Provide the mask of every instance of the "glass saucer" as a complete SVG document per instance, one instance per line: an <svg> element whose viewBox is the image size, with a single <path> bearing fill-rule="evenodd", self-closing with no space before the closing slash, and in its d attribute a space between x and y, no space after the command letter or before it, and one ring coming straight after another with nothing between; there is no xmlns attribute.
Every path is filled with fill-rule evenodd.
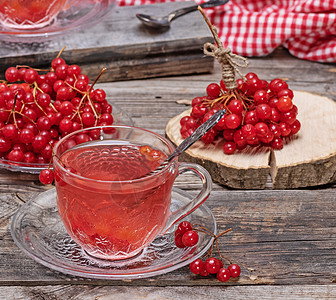
<svg viewBox="0 0 336 300"><path fill-rule="evenodd" d="M19 29L8 27L0 23L0 40L10 42L38 42L50 39L56 36L83 26L87 28L99 22L112 11L115 6L115 0L72 0L68 6L54 18L52 22L44 27L31 29Z"/></svg>
<svg viewBox="0 0 336 300"><path fill-rule="evenodd" d="M42 169L48 168L48 164L26 163L22 162L18 163L13 161L7 160L0 157L0 168L12 171L17 171L34 174L39 174ZM112 114L114 121L113 125L125 125L134 126L134 123L131 117L122 109L116 105L110 103L112 106Z"/></svg>
<svg viewBox="0 0 336 300"><path fill-rule="evenodd" d="M16 245L28 256L43 265L66 274L98 279L129 279L144 278L164 274L185 266L205 254L213 242L213 238L208 235L200 233L198 243L195 247L181 249L176 247L174 243L174 228L164 235L158 237L136 257L120 261L112 261L96 259L86 254L68 235L59 216L56 203L56 190L52 189L40 194L35 198L27 202L17 211L12 220L11 227L11 234ZM216 235L216 223L213 215L209 208L204 204L184 219L194 224L202 225ZM189 194L177 188L173 188L171 210L173 211L189 202L193 198Z"/></svg>

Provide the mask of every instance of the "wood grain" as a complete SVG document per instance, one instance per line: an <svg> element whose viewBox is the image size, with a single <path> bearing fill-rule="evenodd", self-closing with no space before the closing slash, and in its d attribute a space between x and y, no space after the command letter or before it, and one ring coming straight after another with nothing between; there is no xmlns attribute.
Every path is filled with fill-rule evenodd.
<svg viewBox="0 0 336 300"><path fill-rule="evenodd" d="M222 237L219 241L224 256L241 265L242 273L239 279L232 282L236 285L275 284L289 285L296 284L331 284L336 278L335 268L336 262L336 225L334 200L336 196L336 190L299 191L230 191L214 190L206 203L214 214L218 224L218 233L232 227L232 232ZM28 284L66 284L67 280L74 281L78 284L103 284L120 285L120 281L115 282L85 279L61 274L38 264L23 254L16 246L11 238L9 228L11 216L20 205L21 198L25 202L37 193L32 193L27 196L21 194L19 199L15 194L4 194L0 199L0 204L2 215L0 231L2 250L0 254L0 274L4 281L15 285ZM162 285L166 286L181 285L216 285L220 283L214 278L204 278L192 275L189 271L187 266L174 272L153 278L127 281L122 284L129 285Z"/></svg>
<svg viewBox="0 0 336 300"><path fill-rule="evenodd" d="M232 232L220 238L220 246L224 255L243 266L242 277L235 281L231 280L224 284L213 278L202 278L192 275L186 267L161 276L141 280L119 281L93 280L67 275L48 269L26 256L14 243L10 234L10 225L11 217L22 204L47 188L40 186L36 175L0 170L0 299L124 299L218 299L231 297L241 299L335 299L336 267L336 253L335 182L313 189L303 188L296 190L233 190L215 183L211 194L206 203L216 217L219 232L231 226ZM176 102L181 99L188 100L205 93L205 88L209 82L218 82L220 78L220 67L215 65L214 74L204 74L158 78L147 80L137 80L99 83L98 86L105 89L109 99L129 113L135 121L135 125L149 129L164 135L167 121L186 110L187 106ZM270 55L262 58L250 58L250 67L242 73L256 72L260 78L268 80L278 77L285 78L292 89L312 92L336 100L335 64L322 64L299 60L291 56L284 49L279 49ZM200 185L186 174L178 178L176 185L195 194Z"/></svg>
<svg viewBox="0 0 336 300"><path fill-rule="evenodd" d="M8 295L13 295L13 300L34 300L39 299L62 300L93 300L91 299L108 300L112 299L127 300L131 299L138 300L147 299L152 300L163 299L167 300L184 299L202 300L207 299L217 299L230 298L251 300L258 299L294 299L306 300L319 299L333 299L336 292L336 288L334 285L322 286L317 285L303 286L298 285L289 287L285 289L281 286L255 286L241 287L237 286L215 287L169 287L169 289L165 287L130 287L120 286L112 287L108 286L104 287L96 287L84 285L77 286L63 285L61 286L58 285L54 286L15 287L0 288L0 298L5 300Z"/></svg>
<svg viewBox="0 0 336 300"><path fill-rule="evenodd" d="M225 155L222 149L224 142L222 137L213 143L207 145L202 142L198 141L180 156L180 160L194 162L203 166L208 170L215 181L233 188L248 189L257 189L269 187L276 189L285 189L323 185L335 181L336 177L336 167L335 163L336 157L336 102L329 98L310 93L299 91L294 91L294 103L298 108L298 119L301 123L301 130L293 137L285 141L283 149L275 151L268 147L248 147L241 151L237 151L232 155ZM190 115L191 110L189 109L168 121L166 128L166 136L177 146L181 144L183 140L180 133L180 120L185 116ZM271 185L267 183L270 175L272 180Z"/></svg>

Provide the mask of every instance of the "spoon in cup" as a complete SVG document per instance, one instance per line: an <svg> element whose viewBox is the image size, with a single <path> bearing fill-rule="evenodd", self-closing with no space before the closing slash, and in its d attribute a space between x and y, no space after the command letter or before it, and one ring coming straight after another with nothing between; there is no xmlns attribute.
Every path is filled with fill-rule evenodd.
<svg viewBox="0 0 336 300"><path fill-rule="evenodd" d="M176 10L163 17L157 17L144 14L136 14L136 17L146 26L158 29L166 29L170 27L170 23L175 19L179 17L189 13L197 10L199 6L203 8L208 8L222 5L226 4L229 0L210 0L210 1L203 3L199 5L194 5Z"/></svg>
<svg viewBox="0 0 336 300"><path fill-rule="evenodd" d="M216 112L205 122L201 125L188 137L177 147L175 149L155 170L151 171L149 175L155 174L157 172L161 171L169 162L189 148L191 146L213 127L223 118L227 110L223 109Z"/></svg>

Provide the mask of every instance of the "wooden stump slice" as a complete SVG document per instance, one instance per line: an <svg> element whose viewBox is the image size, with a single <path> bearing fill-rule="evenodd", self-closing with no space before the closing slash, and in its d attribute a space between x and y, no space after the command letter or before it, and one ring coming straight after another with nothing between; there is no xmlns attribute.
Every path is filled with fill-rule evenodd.
<svg viewBox="0 0 336 300"><path fill-rule="evenodd" d="M282 150L273 150L268 147L249 147L232 155L224 154L222 148L224 140L220 139L213 144L206 145L199 140L178 159L182 161L194 162L203 166L208 170L215 182L237 189L262 189L270 187L274 189L287 189L327 184L336 180L336 102L329 98L306 92L295 91L293 102L298 108L298 114L297 118L301 123L301 129L292 139L287 141ZM184 116L190 114L190 109L171 119L166 125L166 135L177 147L183 140L180 134L180 119Z"/></svg>

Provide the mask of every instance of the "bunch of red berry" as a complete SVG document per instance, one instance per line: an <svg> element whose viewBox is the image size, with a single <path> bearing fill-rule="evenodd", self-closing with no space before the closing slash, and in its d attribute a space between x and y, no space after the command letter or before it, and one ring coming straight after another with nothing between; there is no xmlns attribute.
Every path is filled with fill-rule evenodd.
<svg viewBox="0 0 336 300"><path fill-rule="evenodd" d="M103 89L94 89L93 87L99 77L90 85L88 76L82 73L81 68L77 65L67 65L63 59L59 57L53 59L49 70L39 70L25 66L9 67L5 72L5 80L0 82L0 157L18 165L30 166L47 164L51 162L53 145L62 137L72 132L83 128L101 125L113 125L112 107L106 100L106 95ZM40 172L40 181L45 184L50 184L53 180L53 173L49 168ZM91 140L89 136L83 134L76 137L81 142Z"/></svg>
<svg viewBox="0 0 336 300"><path fill-rule="evenodd" d="M175 232L175 245L179 248L191 247L196 246L199 240L199 236L197 231L210 235L214 238L212 245L208 254L209 258L204 261L200 259L197 259L190 264L189 267L190 271L194 274L203 276L207 276L211 274L216 274L217 279L223 282L228 281L230 277L235 278L239 276L241 271L240 267L221 255L219 251L218 242L218 238L231 230L229 229L216 236L211 232L204 227L198 228L193 228L189 221L182 221L178 226ZM218 259L212 256L213 249L215 242L217 247L217 251L221 259ZM222 259L229 261L230 265L225 269Z"/></svg>
<svg viewBox="0 0 336 300"><path fill-rule="evenodd" d="M221 109L226 109L226 114L215 126L202 137L202 141L206 144L211 144L216 138L224 138L223 150L225 154L232 154L237 150L241 150L248 146L269 146L273 149L278 150L282 149L284 144L284 140L297 133L302 126L297 118L298 111L297 106L293 104L293 99L294 95L292 90L288 88L288 84L281 79L275 79L270 82L259 79L257 75L253 73L249 73L245 76L246 80L240 79L237 80L237 88L231 90L227 90L222 79L220 84L212 83L208 85L206 90L207 96L201 97L197 97L192 100L192 109L190 115L183 117L180 121L181 128L180 133L183 138L190 136L195 130L199 126L207 120L217 111Z"/></svg>

